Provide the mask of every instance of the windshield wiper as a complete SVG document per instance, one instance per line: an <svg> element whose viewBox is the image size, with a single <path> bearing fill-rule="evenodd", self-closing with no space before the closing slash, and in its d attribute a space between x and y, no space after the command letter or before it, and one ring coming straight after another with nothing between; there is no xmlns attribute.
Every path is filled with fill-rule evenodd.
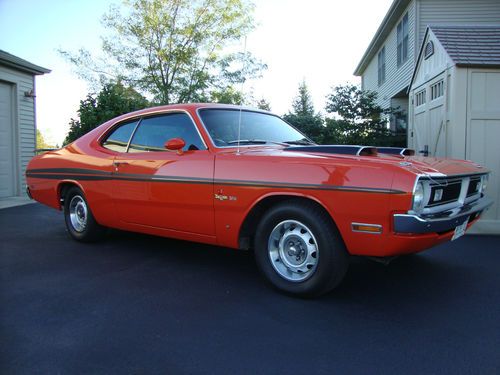
<svg viewBox="0 0 500 375"><path fill-rule="evenodd" d="M226 142L226 144L230 145L237 144L265 144L269 143L274 144L286 146L288 144L287 143L271 141L262 140L258 139L242 139L240 140L235 140Z"/></svg>
<svg viewBox="0 0 500 375"><path fill-rule="evenodd" d="M289 141L285 141L284 143L292 145L315 145L315 143L308 140L304 138L305 139Z"/></svg>

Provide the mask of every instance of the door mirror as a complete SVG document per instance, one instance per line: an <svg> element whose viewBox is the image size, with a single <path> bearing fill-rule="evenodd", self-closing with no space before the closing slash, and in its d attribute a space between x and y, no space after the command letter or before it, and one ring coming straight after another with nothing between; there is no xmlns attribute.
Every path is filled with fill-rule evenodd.
<svg viewBox="0 0 500 375"><path fill-rule="evenodd" d="M185 141L181 138L172 138L165 142L165 143L164 147L168 150L173 151L177 151L178 154L182 154L182 150L185 146Z"/></svg>

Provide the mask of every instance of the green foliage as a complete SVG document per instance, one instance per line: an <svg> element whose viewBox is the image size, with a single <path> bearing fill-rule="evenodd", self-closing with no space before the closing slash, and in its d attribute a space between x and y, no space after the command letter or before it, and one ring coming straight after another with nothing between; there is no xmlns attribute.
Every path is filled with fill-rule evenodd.
<svg viewBox="0 0 500 375"><path fill-rule="evenodd" d="M38 129L36 129L36 149L51 149L56 147L46 142L40 130Z"/></svg>
<svg viewBox="0 0 500 375"><path fill-rule="evenodd" d="M253 13L254 6L245 0L131 0L124 2L123 8L113 7L103 18L104 24L110 32L109 36L103 38L103 58L99 60L93 57L89 51L81 50L75 54L65 51L59 52L75 65L80 76L92 81L108 82L109 78L121 81L153 97L155 102L159 104L205 101L211 97L228 99L220 93L249 78L256 78L266 66L257 60L249 53L225 53L231 45L238 43L254 28Z"/></svg>
<svg viewBox="0 0 500 375"><path fill-rule="evenodd" d="M263 98L259 100L256 105L259 109L267 111L271 111L271 106L269 102L264 98Z"/></svg>
<svg viewBox="0 0 500 375"><path fill-rule="evenodd" d="M299 84L299 91L297 96L294 100L292 104L293 111L283 116L283 119L298 129L314 141L318 143L322 143L325 129L321 115L315 113L314 106L306 83L304 81Z"/></svg>
<svg viewBox="0 0 500 375"><path fill-rule="evenodd" d="M244 102L244 97L243 93L237 90L230 86L224 89L215 90L210 93L210 102L216 103L231 104L240 105Z"/></svg>
<svg viewBox="0 0 500 375"><path fill-rule="evenodd" d="M387 116L391 113L384 111L375 103L376 97L375 92L361 90L357 85L350 84L335 87L330 95L327 96L327 100L326 111L337 116L325 119L326 127L323 139L323 143L328 144L343 144L362 145L385 146L406 146L406 141L402 137L394 135L388 127Z"/></svg>
<svg viewBox="0 0 500 375"><path fill-rule="evenodd" d="M80 101L80 106L78 110L79 117L78 121L72 118L70 121L70 129L64 142L65 146L93 129L99 125L115 117L130 112L147 107L151 104L145 98L130 87L126 87L120 82L115 83L106 83L98 94L88 94L85 100Z"/></svg>

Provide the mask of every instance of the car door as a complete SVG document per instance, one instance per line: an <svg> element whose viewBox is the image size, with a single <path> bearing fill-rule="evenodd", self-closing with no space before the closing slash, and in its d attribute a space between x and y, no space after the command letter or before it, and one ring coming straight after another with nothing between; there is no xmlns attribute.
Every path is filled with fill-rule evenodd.
<svg viewBox="0 0 500 375"><path fill-rule="evenodd" d="M159 115L142 118L135 130L127 148L127 152L121 153L114 158L114 170L113 197L118 218L124 223L206 235L214 235L213 179L214 167L214 156L208 150L190 116L183 112L170 112ZM185 147L177 152L167 150L164 146L167 140L181 137L186 143Z"/></svg>

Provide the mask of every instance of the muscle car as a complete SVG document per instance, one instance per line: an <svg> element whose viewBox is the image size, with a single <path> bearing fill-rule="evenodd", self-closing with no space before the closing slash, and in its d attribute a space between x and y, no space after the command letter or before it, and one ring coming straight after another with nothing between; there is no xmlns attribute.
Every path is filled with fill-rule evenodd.
<svg viewBox="0 0 500 375"><path fill-rule="evenodd" d="M312 296L327 292L339 284L347 271L350 254L381 259L422 251L442 242L459 238L493 202L484 194L489 171L473 162L414 156L408 149L334 145L316 145L296 129L269 112L226 105L206 104L184 104L151 108L123 115L105 123L63 148L34 157L27 167L27 192L34 199L63 212L68 233L77 241L94 241L101 237L107 227L239 249L253 249L258 267L267 280L278 289L295 295Z"/></svg>

